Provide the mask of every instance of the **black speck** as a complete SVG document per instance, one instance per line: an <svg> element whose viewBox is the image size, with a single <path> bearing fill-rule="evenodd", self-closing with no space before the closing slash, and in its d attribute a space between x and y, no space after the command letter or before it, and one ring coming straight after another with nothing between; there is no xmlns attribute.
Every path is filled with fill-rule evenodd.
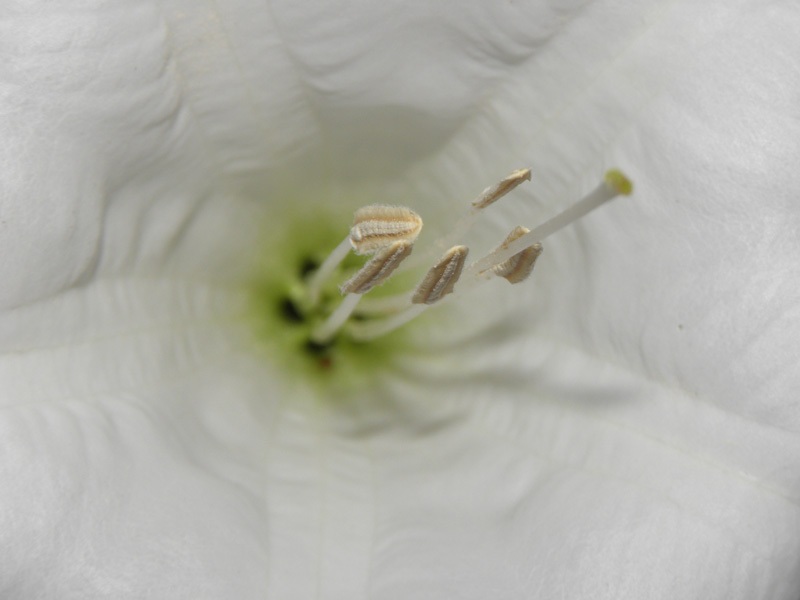
<svg viewBox="0 0 800 600"><path fill-rule="evenodd" d="M306 257L301 261L299 270L301 278L304 278L314 271L320 266L318 262L314 259L310 257Z"/></svg>
<svg viewBox="0 0 800 600"><path fill-rule="evenodd" d="M283 297L279 303L279 310L282 317L287 321L293 323L301 323L305 320L303 315L302 315L293 301L287 297Z"/></svg>
<svg viewBox="0 0 800 600"><path fill-rule="evenodd" d="M313 356L320 357L328 355L335 342L331 341L324 343L319 343L312 340L308 340L305 345L305 350Z"/></svg>

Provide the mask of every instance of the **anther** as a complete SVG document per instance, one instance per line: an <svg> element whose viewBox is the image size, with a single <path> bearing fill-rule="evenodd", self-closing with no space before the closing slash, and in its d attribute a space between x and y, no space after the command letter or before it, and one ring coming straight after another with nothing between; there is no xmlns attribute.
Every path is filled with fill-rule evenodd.
<svg viewBox="0 0 800 600"><path fill-rule="evenodd" d="M423 223L421 217L406 207L374 205L361 208L355 212L353 224L349 234L332 252L308 280L308 298L312 306L318 303L322 286L333 274L352 249L358 254L370 254L395 241L404 240L413 244L421 231Z"/></svg>
<svg viewBox="0 0 800 600"><path fill-rule="evenodd" d="M531 173L530 169L521 169L514 171L505 178L493 186L487 187L476 200L472 201L472 205L475 210L482 210L497 201L525 181L530 181L531 177Z"/></svg>
<svg viewBox="0 0 800 600"><path fill-rule="evenodd" d="M394 242L403 241L412 244L418 236L423 226L423 221L419 215L407 208L398 206L390 206L374 205L361 208L355 212L353 225L349 237L350 243L357 254L368 254L376 251Z"/></svg>
<svg viewBox="0 0 800 600"><path fill-rule="evenodd" d="M454 286L461 274L468 252L468 247L460 245L449 249L442 257L427 273L425 277L415 290L411 298L412 304L433 304L444 296L453 292Z"/></svg>
<svg viewBox="0 0 800 600"><path fill-rule="evenodd" d="M385 282L405 258L411 253L413 244L405 240L400 240L383 247L350 279L340 286L341 294L365 294L374 287Z"/></svg>
<svg viewBox="0 0 800 600"><path fill-rule="evenodd" d="M512 284L521 282L528 278L532 272L536 261L543 249L541 243L535 243L517 254L495 266L492 270L498 276L504 278ZM523 226L517 226L507 237L503 242L499 248L506 248L510 243L528 233L530 230Z"/></svg>

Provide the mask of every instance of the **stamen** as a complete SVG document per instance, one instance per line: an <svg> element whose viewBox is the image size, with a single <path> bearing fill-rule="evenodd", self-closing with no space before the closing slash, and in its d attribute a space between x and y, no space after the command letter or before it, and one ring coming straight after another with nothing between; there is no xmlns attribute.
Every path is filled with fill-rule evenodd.
<svg viewBox="0 0 800 600"><path fill-rule="evenodd" d="M360 271L350 279L340 286L340 291L344 294L363 294L369 291L374 287L385 282L404 259L412 252L413 243L404 240L393 243L379 250L364 266Z"/></svg>
<svg viewBox="0 0 800 600"><path fill-rule="evenodd" d="M506 245L501 247L468 267L467 273L472 276L478 275L487 271L537 242L556 232L582 217L612 199L620 195L629 195L632 191L632 184L621 172L614 170L607 173L603 182L584 198L554 217Z"/></svg>
<svg viewBox="0 0 800 600"><path fill-rule="evenodd" d="M512 172L505 178L493 186L487 187L476 200L471 203L475 210L482 210L495 202L511 191L525 181L530 181L531 177L531 173L530 169L521 169Z"/></svg>
<svg viewBox="0 0 800 600"><path fill-rule="evenodd" d="M322 343L328 342L347 320L355 309L362 296L374 287L383 283L389 278L400 263L411 253L413 244L404 240L393 243L381 249L349 280L339 287L341 292L347 295L337 308L320 327L314 330L311 335L313 342Z"/></svg>
<svg viewBox="0 0 800 600"><path fill-rule="evenodd" d="M333 336L349 318L362 296L358 294L348 294L334 311L321 326L314 330L310 336L312 341L319 344L323 344L329 341Z"/></svg>
<svg viewBox="0 0 800 600"><path fill-rule="evenodd" d="M536 243L517 254L497 265L493 268L493 272L498 276L504 278L512 284L521 282L528 278L533 270L535 262L543 250L541 243ZM506 238L500 247L505 247L513 241L530 232L530 230L522 226L517 226Z"/></svg>
<svg viewBox="0 0 800 600"><path fill-rule="evenodd" d="M399 312L405 309L409 306L411 297L413 292L406 291L401 293L376 298L372 297L367 297L362 300L358 307L357 314L367 316L384 316Z"/></svg>
<svg viewBox="0 0 800 600"><path fill-rule="evenodd" d="M349 234L332 252L308 280L308 297L312 307L318 303L322 286L346 257L350 250L354 249L357 254L369 254L391 243L403 239L413 244L420 232L423 224L421 217L408 208L395 206L372 205L357 210L354 214L354 221Z"/></svg>
<svg viewBox="0 0 800 600"><path fill-rule="evenodd" d="M320 290L325 282L335 271L350 251L352 247L351 245L350 236L348 236L336 247L320 266L311 276L308 281L307 287L309 300L312 306L316 305L319 300Z"/></svg>
<svg viewBox="0 0 800 600"><path fill-rule="evenodd" d="M352 246L357 254L368 254L376 251L393 242L403 240L411 244L416 240L423 226L422 218L406 207L374 205L361 208L355 212L353 225L351 229L349 239Z"/></svg>
<svg viewBox="0 0 800 600"><path fill-rule="evenodd" d="M461 245L452 247L428 272L423 280L418 286L411 298L412 304L433 304L446 295L452 293L455 284L460 277L468 252L468 247Z"/></svg>
<svg viewBox="0 0 800 600"><path fill-rule="evenodd" d="M412 320L429 308L430 305L422 304L417 304L411 306L402 312L381 320L377 320L360 323L350 323L345 331L355 340L361 342L368 341L379 337L396 329Z"/></svg>

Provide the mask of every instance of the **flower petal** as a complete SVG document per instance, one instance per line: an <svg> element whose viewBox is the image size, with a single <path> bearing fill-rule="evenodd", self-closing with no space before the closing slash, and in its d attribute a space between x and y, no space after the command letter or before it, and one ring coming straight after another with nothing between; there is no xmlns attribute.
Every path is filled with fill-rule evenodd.
<svg viewBox="0 0 800 600"><path fill-rule="evenodd" d="M236 333L236 298L207 286L174 282L114 281L96 283L6 314L0 320L2 401L0 416L3 444L0 453L0 478L5 482L0 507L3 573L0 586L7 597L75 598L135 598L159 596L179 598L261 597L268 557L268 531L264 508L261 464L271 408L279 406L274 382L259 369L249 368L249 354Z"/></svg>
<svg viewBox="0 0 800 600"><path fill-rule="evenodd" d="M563 345L529 340L516 346L505 341L477 350L449 350L452 378L445 377L436 352L416 357L408 367L408 376L395 386L395 435L371 442L375 458L378 506L372 595L395 599L425 591L436 597L460 594L467 598L551 596L614 598L792 598L799 584L795 565L800 549L794 532L800 524L796 461L800 446L797 436L765 427L714 408L663 385L642 382L641 377Z"/></svg>

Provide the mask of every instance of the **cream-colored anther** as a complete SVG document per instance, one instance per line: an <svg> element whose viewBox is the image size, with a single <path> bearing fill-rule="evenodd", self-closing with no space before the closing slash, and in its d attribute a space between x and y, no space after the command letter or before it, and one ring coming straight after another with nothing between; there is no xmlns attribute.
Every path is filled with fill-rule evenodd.
<svg viewBox="0 0 800 600"><path fill-rule="evenodd" d="M385 282L404 259L411 253L413 244L405 240L401 240L392 243L378 250L372 258L350 279L340 286L341 294L365 294L374 287Z"/></svg>
<svg viewBox="0 0 800 600"><path fill-rule="evenodd" d="M498 276L504 278L512 284L521 282L528 278L533 270L536 260L542 252L543 248L540 243L535 243L501 263L493 267L492 271ZM507 237L498 249L504 249L513 241L530 232L530 230L522 226L517 226Z"/></svg>
<svg viewBox="0 0 800 600"><path fill-rule="evenodd" d="M411 244L416 240L423 226L423 222L420 216L406 207L394 206L372 205L357 210L354 214L354 220L350 232L350 243L357 254L368 254L376 251L394 242L403 240Z"/></svg>
<svg viewBox="0 0 800 600"><path fill-rule="evenodd" d="M453 292L454 286L461 274L469 250L467 246L459 245L449 249L442 257L427 273L425 277L413 293L411 300L412 304L433 304L438 301L444 296Z"/></svg>
<svg viewBox="0 0 800 600"><path fill-rule="evenodd" d="M481 210L487 207L501 198L525 181L530 181L531 177L531 170L526 168L514 171L498 183L485 189L477 199L472 202L473 210Z"/></svg>

